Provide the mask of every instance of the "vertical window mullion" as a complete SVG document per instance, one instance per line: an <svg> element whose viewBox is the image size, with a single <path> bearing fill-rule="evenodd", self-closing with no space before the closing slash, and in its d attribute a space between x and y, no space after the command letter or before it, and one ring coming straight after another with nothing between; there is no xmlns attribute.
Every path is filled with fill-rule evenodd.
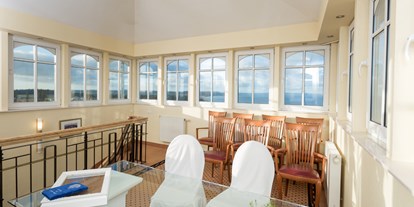
<svg viewBox="0 0 414 207"><path fill-rule="evenodd" d="M176 77L176 86L175 91L176 97L175 101L178 101L178 94L179 82L179 78L178 80L179 76L178 72L179 62L181 60L177 60L176 63L176 71L174 71L174 73Z"/></svg>
<svg viewBox="0 0 414 207"><path fill-rule="evenodd" d="M118 100L120 100L123 94L122 95L123 85L120 84L122 84L122 80L124 72L121 71L121 65L123 65L123 62L120 60L119 59L118 66L118 72L117 70L118 76Z"/></svg>
<svg viewBox="0 0 414 207"><path fill-rule="evenodd" d="M156 72L149 72L147 79L148 81L148 87L147 88L148 92L147 96L148 94L148 99L150 99L150 88L151 80L150 75L152 74L156 74ZM148 66L149 68L151 64L151 63L149 61Z"/></svg>
<svg viewBox="0 0 414 207"><path fill-rule="evenodd" d="M387 23L385 27L386 32L385 33L385 55L384 54L385 61L384 59L385 66L384 75L385 79L384 81L385 85L384 87L383 106L383 110L382 108L383 116L382 125L385 127L387 127L386 119L387 109L386 105L387 99L388 81L388 62L389 38L389 23L387 20ZM388 3L386 6L388 11ZM387 19L388 17L388 12L387 13ZM389 4L389 1L388 2Z"/></svg>
<svg viewBox="0 0 414 207"><path fill-rule="evenodd" d="M145 72L141 72L141 67L142 65L146 65L147 68L149 66L149 62L145 62L144 64L138 64L138 79L140 84L138 84L141 85L141 80L142 82L141 77L142 75L146 73ZM149 85L149 79L147 76L145 80L146 90L147 91L145 99L149 99L148 89ZM138 96L141 100L141 94L142 88L139 86L138 92Z"/></svg>
<svg viewBox="0 0 414 207"><path fill-rule="evenodd" d="M83 65L83 69L84 73L83 74L84 82L83 91L84 89L83 96L84 96L83 99L85 101L87 101L87 96L86 98L87 94L87 70L86 66L87 56L85 53L83 56L84 61Z"/></svg>
<svg viewBox="0 0 414 207"><path fill-rule="evenodd" d="M305 106L305 80L306 76L305 78L306 68L306 51L302 51L303 54L301 55L303 56L302 59L302 106Z"/></svg>
<svg viewBox="0 0 414 207"><path fill-rule="evenodd" d="M214 75L214 58L211 58L211 67L210 72L211 76L210 74L211 78L210 76L211 81L209 82L211 82L210 97L210 102L215 102L213 101L214 85L214 77L213 79Z"/></svg>
<svg viewBox="0 0 414 207"><path fill-rule="evenodd" d="M33 77L34 85L34 103L37 103L38 101L38 64L37 49L37 45L33 45L34 49L34 53L33 68L34 66L33 70L34 78Z"/></svg>
<svg viewBox="0 0 414 207"><path fill-rule="evenodd" d="M118 85L117 92L118 90L117 99L120 100L121 94L121 87L122 89L121 85L122 81L121 83L121 78L122 74L120 70L120 63L122 62L118 61L118 66L116 74L117 73L118 80L117 78Z"/></svg>
<svg viewBox="0 0 414 207"><path fill-rule="evenodd" d="M257 55L253 54L252 53L253 61L253 67L251 69L252 76L252 80L251 85L252 85L252 89L251 94L252 94L251 98L252 96L251 104L252 104L256 103L254 102L255 98L255 83L254 85L255 81L255 58L256 60L255 56Z"/></svg>

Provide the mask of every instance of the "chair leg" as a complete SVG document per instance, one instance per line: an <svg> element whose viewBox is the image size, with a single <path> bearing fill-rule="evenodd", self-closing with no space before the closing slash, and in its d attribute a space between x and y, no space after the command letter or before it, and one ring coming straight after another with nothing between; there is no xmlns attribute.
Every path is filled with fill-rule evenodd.
<svg viewBox="0 0 414 207"><path fill-rule="evenodd" d="M220 178L221 176L220 180L220 184L223 184L223 175L224 167L224 163L220 163Z"/></svg>
<svg viewBox="0 0 414 207"><path fill-rule="evenodd" d="M314 184L309 183L307 184L308 194L308 206L312 207L314 206L313 201L314 203L313 192Z"/></svg>
<svg viewBox="0 0 414 207"><path fill-rule="evenodd" d="M277 189L279 189L277 195L277 199L282 199L282 190L283 192L282 187L282 177L278 174L276 175L277 181Z"/></svg>
<svg viewBox="0 0 414 207"><path fill-rule="evenodd" d="M317 207L319 206L320 199L321 187L321 183L320 181L316 183L316 189L315 202L314 206Z"/></svg>
<svg viewBox="0 0 414 207"><path fill-rule="evenodd" d="M290 180L286 179L285 193L285 196L287 196L288 191L289 181ZM281 185L281 187L282 187L282 186Z"/></svg>
<svg viewBox="0 0 414 207"><path fill-rule="evenodd" d="M214 163L212 163L212 169L211 176L214 177Z"/></svg>
<svg viewBox="0 0 414 207"><path fill-rule="evenodd" d="M227 168L228 172L229 183L231 183L231 171L230 166L231 165L227 164Z"/></svg>

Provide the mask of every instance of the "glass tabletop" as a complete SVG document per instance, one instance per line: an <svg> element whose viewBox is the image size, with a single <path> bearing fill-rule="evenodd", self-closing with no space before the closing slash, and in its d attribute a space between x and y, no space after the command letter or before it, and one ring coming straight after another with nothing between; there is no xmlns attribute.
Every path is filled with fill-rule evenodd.
<svg viewBox="0 0 414 207"><path fill-rule="evenodd" d="M177 180L171 182L181 183L177 186L182 186L183 179L188 179L178 176L168 174L163 170L136 163L125 161L120 161L109 166L113 170L137 176L142 177L143 181L134 188L130 189L127 196L132 196L132 199L127 199L127 206L150 206L151 198L166 179L166 177ZM220 200L220 206L232 206L265 207L300 207L303 205L292 203L285 201L253 194L254 193L241 192L219 184L203 180L201 183L205 193L206 201L212 203L216 203L216 198L214 201L210 201L218 196L225 198ZM17 207L40 207L43 196L41 190L9 201L10 204ZM176 191L178 189L170 189ZM134 203L134 199L138 200Z"/></svg>

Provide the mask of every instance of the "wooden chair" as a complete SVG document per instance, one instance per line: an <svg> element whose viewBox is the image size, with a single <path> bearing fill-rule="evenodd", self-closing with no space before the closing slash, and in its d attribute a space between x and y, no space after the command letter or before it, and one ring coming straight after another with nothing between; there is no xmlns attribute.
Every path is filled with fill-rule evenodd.
<svg viewBox="0 0 414 207"><path fill-rule="evenodd" d="M275 159L277 176L277 188L280 189L277 195L277 199L282 199L282 180L285 179L308 183L308 189L311 189L312 185L315 185L315 197L314 206L318 207L320 199L321 189L324 176L324 170L319 173L314 169L314 161L316 157L321 160L323 170L325 168L326 157L323 155L315 152L315 148L319 129L317 125L306 125L294 123L285 123L285 135L286 147L276 150L274 154L285 154L285 163L279 167L278 159ZM285 196L287 195L288 185L286 185ZM309 199L314 196L309 195Z"/></svg>
<svg viewBox="0 0 414 207"><path fill-rule="evenodd" d="M235 126L234 139L234 144L236 144L234 149L237 150L237 149L244 141L244 128L245 124L244 121L247 120L252 120L254 115L254 114L235 113L233 113L233 118L236 118Z"/></svg>
<svg viewBox="0 0 414 207"><path fill-rule="evenodd" d="M229 161L234 157L233 151L233 137L235 122L236 119L234 118L217 117L214 119L213 134L213 151L204 151L205 161L212 163L212 178L214 175L214 164L220 164L220 177L221 175L220 183L223 184L223 175L224 167L228 167L228 172L229 180L231 180L231 173L229 165Z"/></svg>
<svg viewBox="0 0 414 207"><path fill-rule="evenodd" d="M316 147L315 151L321 153L320 150L320 145L323 141L322 136L323 123L324 119L322 118L312 118L296 117L296 123L307 125L316 125L319 127L318 130L318 137L316 143ZM321 170L320 160L316 159L315 163L317 166L318 171L320 172Z"/></svg>
<svg viewBox="0 0 414 207"><path fill-rule="evenodd" d="M317 149L316 149L319 153L319 146L321 142L323 142L322 136L322 132L324 119L322 118L312 118L296 117L296 123L307 125L311 124L315 124L319 126L318 131L318 138L316 143L317 145Z"/></svg>
<svg viewBox="0 0 414 207"><path fill-rule="evenodd" d="M209 148L213 146L213 140L212 136L213 134L213 130L214 118L217 117L225 117L227 113L228 112L223 112L209 111L208 124L208 126L206 127L202 127L196 128L196 137L200 143L200 144L205 145L207 145L207 150L209 150ZM201 130L208 130L207 136L205 137L200 137L199 131Z"/></svg>
<svg viewBox="0 0 414 207"><path fill-rule="evenodd" d="M271 123L270 121L258 120L245 120L244 141L244 142L251 141L257 141L261 143L270 149L272 154L273 154L273 148L269 148L268 145L269 138L271 127Z"/></svg>
<svg viewBox="0 0 414 207"><path fill-rule="evenodd" d="M271 126L268 145L274 148L275 150L281 148L283 143L284 130L284 126L286 118L286 116L280 116L264 115L263 113L262 118L264 120L266 120L271 122Z"/></svg>

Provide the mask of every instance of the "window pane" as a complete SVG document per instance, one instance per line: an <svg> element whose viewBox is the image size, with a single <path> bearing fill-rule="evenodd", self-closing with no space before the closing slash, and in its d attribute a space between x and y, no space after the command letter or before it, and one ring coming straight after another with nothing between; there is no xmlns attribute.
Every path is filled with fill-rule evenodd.
<svg viewBox="0 0 414 207"><path fill-rule="evenodd" d="M98 96L97 97L98 79L98 71L96 70L91 70L87 69L86 72L86 100L97 100Z"/></svg>
<svg viewBox="0 0 414 207"><path fill-rule="evenodd" d="M158 99L157 98L157 73L153 73L149 75L149 99L154 100Z"/></svg>
<svg viewBox="0 0 414 207"><path fill-rule="evenodd" d="M121 63L120 67L120 71L125 73L129 72L129 67L130 67L128 62L122 61L120 61L120 65Z"/></svg>
<svg viewBox="0 0 414 207"><path fill-rule="evenodd" d="M212 58L200 58L200 70L212 69Z"/></svg>
<svg viewBox="0 0 414 207"><path fill-rule="evenodd" d="M158 66L156 62L146 62L140 64L140 73L141 71L140 80L140 99L144 99L155 100L157 99L157 85L158 73L157 75L158 70Z"/></svg>
<svg viewBox="0 0 414 207"><path fill-rule="evenodd" d="M72 67L71 70L71 101L83 101L84 99L84 70L81 68Z"/></svg>
<svg viewBox="0 0 414 207"><path fill-rule="evenodd" d="M216 69L225 69L226 65L226 61L225 57L215 57L213 60L213 68Z"/></svg>
<svg viewBox="0 0 414 207"><path fill-rule="evenodd" d="M151 62L150 65L150 72L157 72L158 68L158 67L157 63L153 62Z"/></svg>
<svg viewBox="0 0 414 207"><path fill-rule="evenodd" d="M270 66L270 59L269 54L261 54L259 55L255 55L255 68L269 68Z"/></svg>
<svg viewBox="0 0 414 207"><path fill-rule="evenodd" d="M177 61L167 61L167 71L177 71Z"/></svg>
<svg viewBox="0 0 414 207"><path fill-rule="evenodd" d="M188 73L178 73L178 79L179 77L178 84L178 100L183 101L187 101L188 99Z"/></svg>
<svg viewBox="0 0 414 207"><path fill-rule="evenodd" d="M303 52L288 52L286 53L285 64L287 66L302 66L303 64Z"/></svg>
<svg viewBox="0 0 414 207"><path fill-rule="evenodd" d="M121 74L121 77L120 82L121 80L120 87L120 99L128 99L129 82L129 74Z"/></svg>
<svg viewBox="0 0 414 207"><path fill-rule="evenodd" d="M110 60L109 65L110 72L111 71L118 71L118 67L119 61L117 60Z"/></svg>
<svg viewBox="0 0 414 207"><path fill-rule="evenodd" d="M86 67L93 68L97 69L99 67L98 64L98 57L87 55L86 56Z"/></svg>
<svg viewBox="0 0 414 207"><path fill-rule="evenodd" d="M212 76L211 72L200 72L200 78L199 101L204 102L211 102L212 80Z"/></svg>
<svg viewBox="0 0 414 207"><path fill-rule="evenodd" d="M305 71L305 88L304 101L304 105L311 106L323 106L323 95L324 71L322 67L318 68L306 68Z"/></svg>
<svg viewBox="0 0 414 207"><path fill-rule="evenodd" d="M110 99L118 99L118 73L110 72L109 75L109 85Z"/></svg>
<svg viewBox="0 0 414 207"><path fill-rule="evenodd" d="M249 55L245 56L241 55L240 57L239 55L239 66L237 67L242 68L253 68L253 55Z"/></svg>
<svg viewBox="0 0 414 207"><path fill-rule="evenodd" d="M239 70L238 73L238 103L252 103L252 95L253 87L252 83L253 81L252 79L253 75L251 70L245 70L247 71Z"/></svg>
<svg viewBox="0 0 414 207"><path fill-rule="evenodd" d="M385 22L385 0L376 0L374 3L374 11L373 28L373 32L375 32L375 31L383 26Z"/></svg>
<svg viewBox="0 0 414 207"><path fill-rule="evenodd" d="M188 61L186 60L179 60L179 71L188 71L188 67L189 69L188 65Z"/></svg>
<svg viewBox="0 0 414 207"><path fill-rule="evenodd" d="M142 99L147 99L147 74L140 74L140 87L139 98Z"/></svg>
<svg viewBox="0 0 414 207"><path fill-rule="evenodd" d="M319 65L323 65L324 63L324 51L322 50L318 50L320 51L307 51L306 54L306 65L310 66Z"/></svg>
<svg viewBox="0 0 414 207"><path fill-rule="evenodd" d="M213 102L224 102L225 100L225 83L226 85L225 76L225 71L217 71L213 73Z"/></svg>
<svg viewBox="0 0 414 207"><path fill-rule="evenodd" d="M38 64L37 73L37 79L38 83L37 88L37 101L40 102L51 102L55 101L55 65L49 64Z"/></svg>
<svg viewBox="0 0 414 207"><path fill-rule="evenodd" d="M167 73L167 100L177 100L177 91L176 93L177 85L177 74L175 73Z"/></svg>
<svg viewBox="0 0 414 207"><path fill-rule="evenodd" d="M34 46L32 45L27 45L16 43L16 46L13 51L14 58L20 58L25 59L34 60Z"/></svg>
<svg viewBox="0 0 414 207"><path fill-rule="evenodd" d="M297 69L287 68L285 71L285 86L284 101L285 105L302 105L302 85L303 81L302 76L302 70L301 68Z"/></svg>
<svg viewBox="0 0 414 207"><path fill-rule="evenodd" d="M385 37L384 32L380 32L373 40L373 54L372 65L371 88L371 121L381 124L382 116L382 112L384 108L385 101L385 77L386 73L385 72L386 66L384 62L385 58Z"/></svg>
<svg viewBox="0 0 414 207"><path fill-rule="evenodd" d="M16 61L14 61L14 69L13 73L14 77L14 102L34 102L34 64L30 62Z"/></svg>
<svg viewBox="0 0 414 207"><path fill-rule="evenodd" d="M71 60L71 64L73 65L80 66L84 66L84 56L86 55L82 54L79 54L72 56Z"/></svg>
<svg viewBox="0 0 414 207"><path fill-rule="evenodd" d="M139 67L140 73L142 73L147 72L148 64L146 63L142 64L140 64L140 69Z"/></svg>
<svg viewBox="0 0 414 207"><path fill-rule="evenodd" d="M254 91L254 103L257 104L268 104L269 102L269 81L270 77L269 72L268 70L256 70L255 72Z"/></svg>
<svg viewBox="0 0 414 207"><path fill-rule="evenodd" d="M47 48L39 47L37 48L38 60L41 61L50 62L54 63L55 62L55 58L56 50L51 48Z"/></svg>

